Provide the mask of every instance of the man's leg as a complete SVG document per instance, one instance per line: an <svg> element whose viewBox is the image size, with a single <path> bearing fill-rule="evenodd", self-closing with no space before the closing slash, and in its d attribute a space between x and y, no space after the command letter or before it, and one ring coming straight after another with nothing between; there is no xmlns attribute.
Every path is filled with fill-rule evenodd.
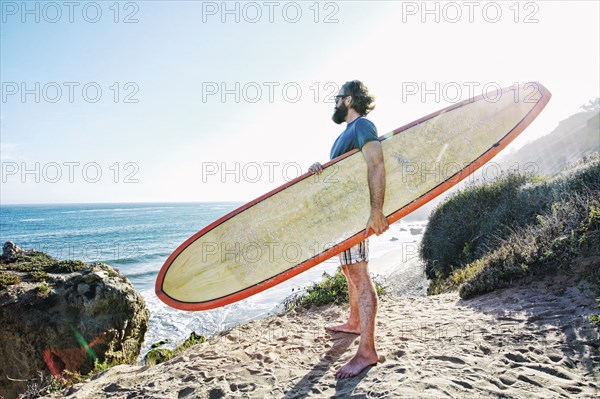
<svg viewBox="0 0 600 399"><path fill-rule="evenodd" d="M376 291L368 271L368 262L360 262L352 265L348 265L349 278L349 282L355 286L359 307L360 331L361 337L357 353L351 360L339 369L336 373L336 378L348 378L358 374L367 367L377 363L380 359L375 349L375 321L376 317L378 300Z"/></svg>
<svg viewBox="0 0 600 399"><path fill-rule="evenodd" d="M340 332L351 333L356 334L360 334L360 324L358 304L358 299L355 285L352 282L349 276L348 265L342 264L342 271L346 278L348 287L350 306L350 313L348 321L346 323L339 325L326 327L327 331Z"/></svg>

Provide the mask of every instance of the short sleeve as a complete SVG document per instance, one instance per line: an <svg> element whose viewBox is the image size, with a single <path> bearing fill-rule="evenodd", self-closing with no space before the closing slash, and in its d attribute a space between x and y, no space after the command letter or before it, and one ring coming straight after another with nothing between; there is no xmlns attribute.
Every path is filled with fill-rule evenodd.
<svg viewBox="0 0 600 399"><path fill-rule="evenodd" d="M361 150L364 145L368 142L373 141L378 141L378 137L377 130L373 122L369 120L364 118L360 118L357 122L355 128L356 140L358 149Z"/></svg>

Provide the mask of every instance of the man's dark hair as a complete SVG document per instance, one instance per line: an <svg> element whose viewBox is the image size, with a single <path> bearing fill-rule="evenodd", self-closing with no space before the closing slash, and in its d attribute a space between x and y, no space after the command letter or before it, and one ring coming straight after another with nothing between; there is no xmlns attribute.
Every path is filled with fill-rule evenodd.
<svg viewBox="0 0 600 399"><path fill-rule="evenodd" d="M349 81L343 84L342 87L344 94L352 96L352 100L351 107L355 109L360 115L365 116L371 111L375 108L374 97L369 92L367 87L362 82L357 80L352 80L354 81Z"/></svg>

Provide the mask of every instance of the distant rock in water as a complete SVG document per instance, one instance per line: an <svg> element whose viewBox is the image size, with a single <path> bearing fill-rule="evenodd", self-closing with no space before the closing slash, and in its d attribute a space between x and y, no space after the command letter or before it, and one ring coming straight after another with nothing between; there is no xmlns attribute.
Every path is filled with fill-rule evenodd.
<svg viewBox="0 0 600 399"><path fill-rule="evenodd" d="M79 261L59 261L42 252L23 250L10 241L4 244L0 268L0 358L0 397L13 398L26 389L28 382L39 378L39 372L60 376L66 370L84 375L93 369L95 360L110 364L135 363L139 355L148 325L149 313L142 297L125 277L116 270L105 264L97 263L89 265Z"/></svg>
<svg viewBox="0 0 600 399"><path fill-rule="evenodd" d="M410 228L410 231L411 235L418 235L423 233L423 228Z"/></svg>
<svg viewBox="0 0 600 399"><path fill-rule="evenodd" d="M24 251L10 240L3 245L3 249L2 258L5 259L9 259L15 257L19 253Z"/></svg>

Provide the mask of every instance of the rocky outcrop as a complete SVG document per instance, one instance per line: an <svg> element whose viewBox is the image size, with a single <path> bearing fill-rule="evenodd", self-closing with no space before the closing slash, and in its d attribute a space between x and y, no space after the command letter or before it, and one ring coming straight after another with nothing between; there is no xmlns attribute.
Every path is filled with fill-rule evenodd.
<svg viewBox="0 0 600 399"><path fill-rule="evenodd" d="M12 242L8 241L3 246L3 250L2 259L6 259L6 260L14 258L20 253L24 252L22 249Z"/></svg>
<svg viewBox="0 0 600 399"><path fill-rule="evenodd" d="M0 395L7 399L15 397L26 388L28 382L38 378L40 372L60 377L67 371L85 374L91 370L96 362L111 364L133 363L137 360L148 324L149 314L143 299L126 278L110 266L99 263L89 265L79 261L58 261L41 252L25 251L12 243L5 243L0 267L0 360Z"/></svg>

